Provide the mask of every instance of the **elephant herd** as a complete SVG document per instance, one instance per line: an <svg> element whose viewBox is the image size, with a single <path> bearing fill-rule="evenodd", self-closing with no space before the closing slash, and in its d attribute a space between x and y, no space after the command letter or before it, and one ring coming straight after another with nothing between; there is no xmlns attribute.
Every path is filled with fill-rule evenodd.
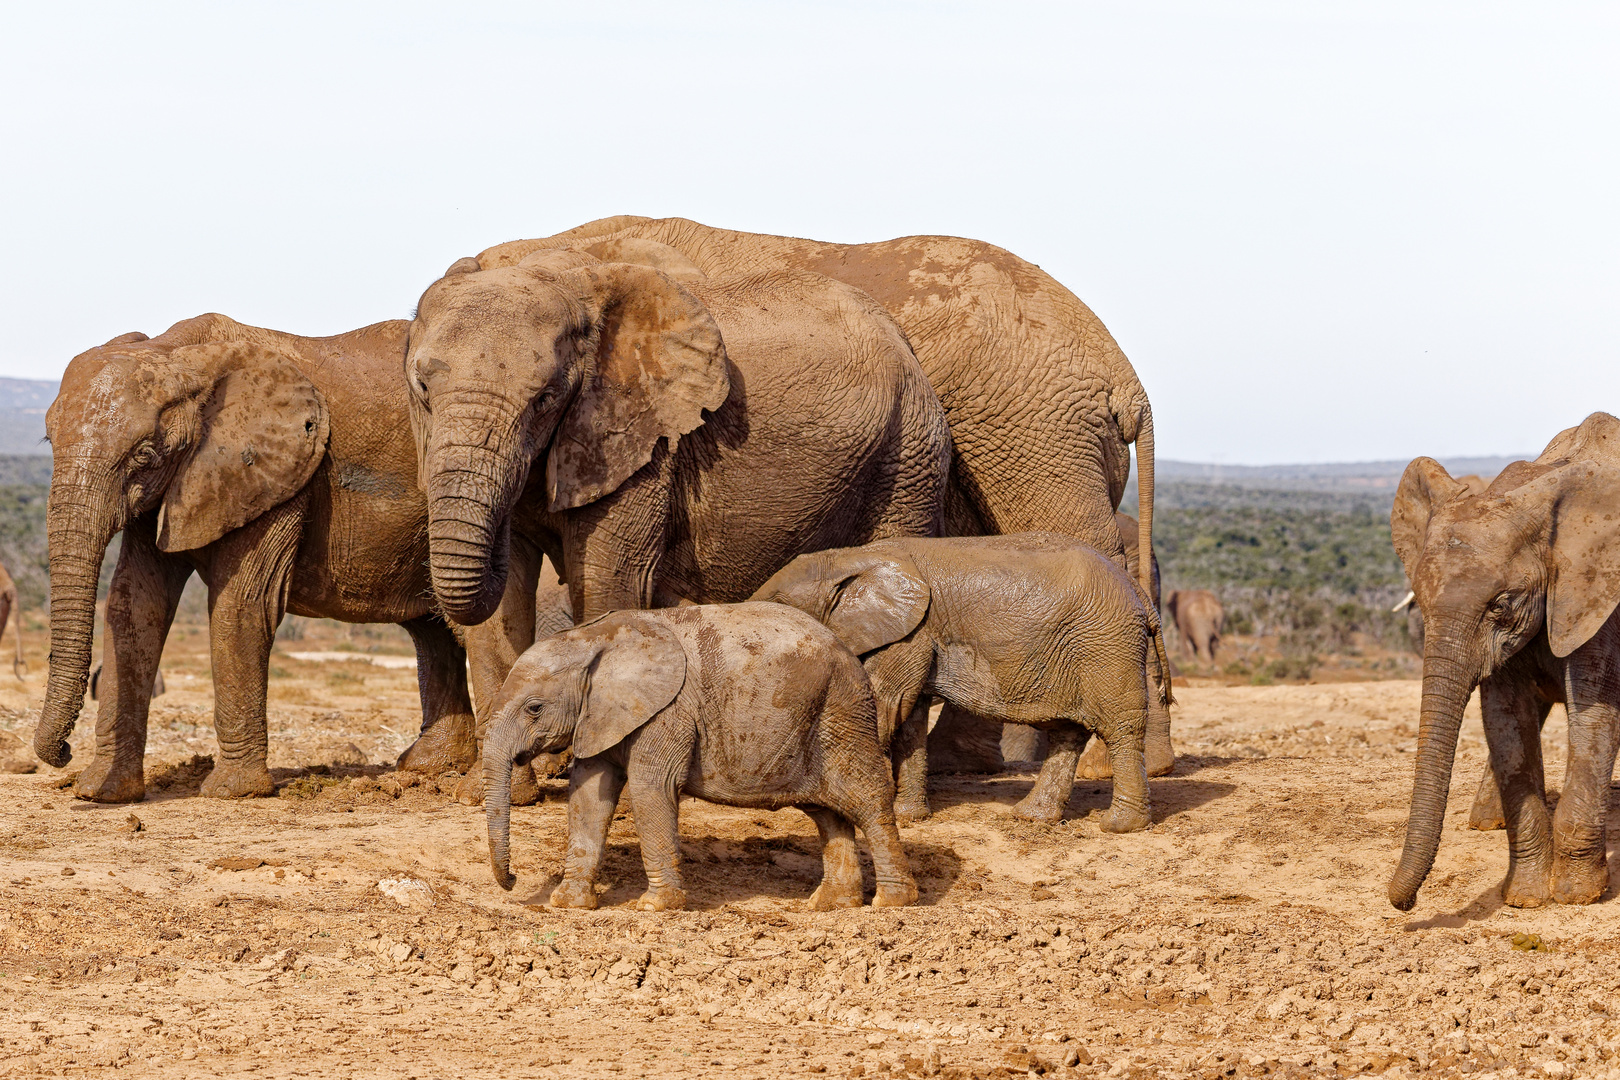
<svg viewBox="0 0 1620 1080"><path fill-rule="evenodd" d="M203 796L269 796L266 695L270 648L284 614L403 625L416 645L423 728L398 768L464 774L463 798L485 803L496 880L510 888L509 806L537 798L534 763L571 753L568 858L553 903L590 907L607 828L621 795L633 802L654 910L683 903L674 811L681 793L741 806L805 808L825 842L818 908L861 903L852 827L868 837L883 905L916 898L895 822L927 816L928 702L943 698L950 717L1040 726L1048 735L1042 774L1018 813L1056 821L1079 773L1115 777L1110 831L1149 823L1147 776L1170 770L1170 669L1159 622L1153 549L1154 428L1148 397L1126 358L1091 310L1039 268L987 243L942 236L845 245L717 229L682 219L615 217L460 259L423 292L412 317L312 339L202 314L154 336L129 332L72 359L46 421L55 461L47 512L52 590L50 676L34 746L42 761L64 767L90 674L99 567L114 534L124 534L108 596L93 755L73 783L81 799L139 801L152 681L184 584L196 572L207 586L218 750ZM1605 888L1604 825L1620 703L1620 567L1613 544L1618 421L1599 413L1481 491L1465 490L1429 458L1412 462L1397 496L1391 529L1426 623L1424 699L1411 824L1390 899L1408 908L1434 859L1463 702L1481 685L1492 761L1474 818L1505 821L1511 848L1509 902L1593 901ZM1553 700L1569 706L1571 778L1549 817L1536 735ZM1222 618L1212 595L1173 592L1168 605L1185 644L1212 661ZM1116 518L1136 445L1140 521Z"/></svg>

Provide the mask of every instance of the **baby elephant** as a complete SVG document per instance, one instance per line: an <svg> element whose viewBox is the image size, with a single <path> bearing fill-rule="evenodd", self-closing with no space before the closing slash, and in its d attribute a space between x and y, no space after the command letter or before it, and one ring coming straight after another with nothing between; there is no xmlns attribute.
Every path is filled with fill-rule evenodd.
<svg viewBox="0 0 1620 1080"><path fill-rule="evenodd" d="M899 777L896 813L902 820L926 817L928 694L987 718L1048 728L1050 752L1033 789L1014 811L1022 818L1058 822L1072 790L1079 754L1092 731L1100 735L1109 753L1114 779L1112 806L1103 828L1115 832L1135 831L1150 824L1144 758L1144 734L1150 689L1145 666L1148 649L1155 649L1161 670L1168 672L1158 618L1130 578L1103 554L1067 536L1047 532L987 537L892 540L799 556L760 588L753 599L789 604L823 621L866 665L878 703L880 732L886 737L900 725L892 753ZM1162 701L1171 701L1167 676Z"/></svg>
<svg viewBox="0 0 1620 1080"><path fill-rule="evenodd" d="M861 828L870 846L878 884L873 906L904 906L918 897L894 823L892 774L881 747L871 686L859 660L813 619L778 605L747 603L611 613L532 645L518 660L501 689L483 751L486 804L493 871L502 888L513 888L509 851L510 785L513 768L538 754L573 750L564 877L549 899L554 907L595 908L593 885L620 794L627 784L649 885L637 906L643 910L681 909L686 899L679 870L677 801L684 794L727 805L768 809L799 806L815 821L824 845L824 875L810 902L818 910L861 905L862 883L852 824Z"/></svg>

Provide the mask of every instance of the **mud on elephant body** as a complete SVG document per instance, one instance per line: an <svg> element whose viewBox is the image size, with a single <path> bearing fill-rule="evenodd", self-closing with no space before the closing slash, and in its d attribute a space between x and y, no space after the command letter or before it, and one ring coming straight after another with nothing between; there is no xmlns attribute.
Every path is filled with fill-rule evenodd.
<svg viewBox="0 0 1620 1080"><path fill-rule="evenodd" d="M76 779L76 795L98 801L132 801L144 797L143 759L149 703L161 651L185 582L196 571L208 586L219 757L202 793L220 796L265 795L275 790L266 766L266 682L273 635L284 612L359 622L399 622L417 645L425 725L435 725L467 765L473 753L464 653L445 624L433 615L426 572L425 503L415 484L416 465L399 368L407 324L389 321L330 338L301 338L206 314L177 324L156 339L130 333L73 358L46 420L55 459L47 513L53 594L51 676L34 746L42 760L59 767L70 759L66 740L82 706L90 666L98 571L108 541L120 529L125 533L108 598L94 759Z"/></svg>
<svg viewBox="0 0 1620 1080"><path fill-rule="evenodd" d="M812 909L858 906L863 896L852 825L861 828L870 845L878 883L874 906L904 906L918 897L892 815L893 781L881 748L871 688L861 664L829 631L801 613L775 604L737 604L612 613L537 643L520 658L503 687L483 749L491 861L498 883L511 889L509 783L513 765L537 754L572 750L568 846L563 877L550 899L553 906L596 907L595 880L619 797L627 788L649 885L638 906L650 911L684 907L686 894L679 866L678 799L684 794L727 805L772 809L797 805L814 819L824 843L824 879L810 900Z"/></svg>
<svg viewBox="0 0 1620 1080"><path fill-rule="evenodd" d="M1423 698L1411 810L1402 857L1388 889L1393 905L1408 911L1436 858L1463 709L1476 685L1480 690L1491 767L1474 806L1473 820L1499 815L1506 823L1510 859L1503 899L1512 906L1594 902L1607 888L1606 835L1610 784L1620 732L1620 546L1614 541L1620 514L1620 420L1596 412L1579 426L1560 433L1534 462L1517 462L1503 471L1484 492L1468 496L1433 458L1413 460L1403 476L1391 514L1391 533L1425 620ZM1555 814L1548 815L1539 730L1552 703L1563 702L1570 718L1568 769Z"/></svg>
<svg viewBox="0 0 1620 1080"><path fill-rule="evenodd" d="M873 681L885 743L894 734L892 753L900 778L895 812L903 818L927 817L927 707L930 694L987 718L1048 728L1051 748L1035 787L1017 808L1018 815L1044 821L1060 820L1072 789L1080 753L1091 732L1099 735L1108 750L1115 777L1113 802L1104 829L1128 832L1150 824L1143 748L1151 688L1146 666L1148 653L1164 654L1157 617L1134 582L1097 550L1058 533L1033 533L994 537L897 540L800 556L759 589L755 598L791 605L823 621L864 663Z"/></svg>

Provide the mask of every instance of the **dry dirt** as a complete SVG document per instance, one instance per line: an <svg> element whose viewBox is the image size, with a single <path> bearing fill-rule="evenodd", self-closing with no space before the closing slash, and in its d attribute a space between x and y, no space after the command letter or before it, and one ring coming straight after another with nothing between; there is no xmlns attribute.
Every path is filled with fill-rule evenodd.
<svg viewBox="0 0 1620 1080"><path fill-rule="evenodd" d="M644 886L631 820L616 823L600 911L563 913L542 906L559 865L565 826L562 781L547 783L547 802L513 814L517 890L503 894L488 872L482 813L441 794L440 783L402 784L387 767L417 726L413 672L362 661L298 661L289 654L361 648L401 654L405 639L390 629L335 639L327 626L277 648L271 701L273 766L284 785L279 798L226 804L193 797L213 742L203 631L182 627L164 663L169 693L154 703L146 801L136 807L91 806L59 787L88 751L87 717L69 770L0 775L0 1075L75 1074L112 1065L131 1075L502 1077L881 1075L1233 1076L1322 1074L1620 1076L1620 933L1613 887L1595 907L1520 911L1500 906L1504 837L1464 827L1483 752L1477 718L1466 727L1440 859L1412 915L1393 912L1382 894L1402 837L1419 691L1414 681L1255 687L1184 681L1175 717L1180 765L1153 786L1155 827L1129 836L1099 833L1108 785L1081 782L1061 826L1025 825L1009 815L1034 773L939 778L934 819L902 830L923 895L914 909L806 912L818 869L814 829L804 816L681 804L691 911L650 915L625 908ZM43 686L44 659L31 653L31 682L0 681L0 767L20 768ZM1549 776L1562 774L1561 712L1548 725ZM1514 935L1538 934L1545 950L1514 949Z"/></svg>

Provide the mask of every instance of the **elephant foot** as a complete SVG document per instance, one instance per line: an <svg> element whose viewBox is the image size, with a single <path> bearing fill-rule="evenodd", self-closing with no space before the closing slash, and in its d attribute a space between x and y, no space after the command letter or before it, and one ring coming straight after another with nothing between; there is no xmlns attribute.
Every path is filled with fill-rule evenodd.
<svg viewBox="0 0 1620 1080"><path fill-rule="evenodd" d="M1063 817L1064 805L1044 793L1038 787L1013 807L1013 815L1022 820L1051 824L1055 824L1061 821Z"/></svg>
<svg viewBox="0 0 1620 1080"><path fill-rule="evenodd" d="M74 797L87 801L113 804L138 802L144 799L145 790L143 769L139 764L132 768L117 768L98 755L75 779L73 789Z"/></svg>
<svg viewBox="0 0 1620 1080"><path fill-rule="evenodd" d="M1102 831L1113 833L1125 833L1143 830L1152 824L1150 815L1145 808L1123 807L1115 805L1110 811L1101 824Z"/></svg>
<svg viewBox="0 0 1620 1080"><path fill-rule="evenodd" d="M1167 735L1162 741L1150 738L1147 742L1144 751L1147 776L1154 777L1169 775L1175 767L1175 755Z"/></svg>
<svg viewBox="0 0 1620 1080"><path fill-rule="evenodd" d="M897 823L913 823L928 819L931 815L931 809L926 796L898 798L894 804L894 815Z"/></svg>
<svg viewBox="0 0 1620 1080"><path fill-rule="evenodd" d="M513 768L511 787L511 806L526 806L538 804L543 797L530 764ZM484 799L483 777L476 771L466 774L457 786L455 796L461 804L471 806L482 806Z"/></svg>
<svg viewBox="0 0 1620 1080"><path fill-rule="evenodd" d="M1590 904L1596 902L1607 889L1609 878L1608 868L1601 853L1596 861L1555 858L1552 877L1551 898L1559 904Z"/></svg>
<svg viewBox="0 0 1620 1080"><path fill-rule="evenodd" d="M1101 739L1093 738L1081 757L1076 773L1078 779L1094 780L1099 779L1111 779L1113 774L1111 762L1106 746Z"/></svg>
<svg viewBox="0 0 1620 1080"><path fill-rule="evenodd" d="M471 717L453 717L444 718L421 732L417 740L401 754L395 769L402 772L415 772L431 776L437 776L449 771L468 772L477 764L477 749Z"/></svg>
<svg viewBox="0 0 1620 1080"><path fill-rule="evenodd" d="M203 781L199 791L201 797L227 799L274 796L275 784L263 762L237 764L227 763L217 764Z"/></svg>
<svg viewBox="0 0 1620 1080"><path fill-rule="evenodd" d="M896 884L879 884L872 901L872 907L902 907L911 905L918 899L919 893L914 882Z"/></svg>
<svg viewBox="0 0 1620 1080"><path fill-rule="evenodd" d="M1503 901L1505 905L1517 908L1539 908L1549 900L1548 873L1544 867L1511 867L1503 887Z"/></svg>
<svg viewBox="0 0 1620 1080"><path fill-rule="evenodd" d="M687 893L680 888L665 887L656 889L648 889L633 905L636 910L649 911L682 910L686 907ZM557 906L554 899L553 906Z"/></svg>
<svg viewBox="0 0 1620 1080"><path fill-rule="evenodd" d="M1469 828L1482 831L1491 831L1505 829L1505 817L1494 781L1488 779L1480 785L1470 811Z"/></svg>
<svg viewBox="0 0 1620 1080"><path fill-rule="evenodd" d="M598 905L598 897L591 882L565 878L554 890L548 900L551 907L587 910L595 909Z"/></svg>
<svg viewBox="0 0 1620 1080"><path fill-rule="evenodd" d="M858 886L852 890L824 880L813 893L808 902L809 909L815 911L825 911L846 908L857 908L862 906L862 896Z"/></svg>

